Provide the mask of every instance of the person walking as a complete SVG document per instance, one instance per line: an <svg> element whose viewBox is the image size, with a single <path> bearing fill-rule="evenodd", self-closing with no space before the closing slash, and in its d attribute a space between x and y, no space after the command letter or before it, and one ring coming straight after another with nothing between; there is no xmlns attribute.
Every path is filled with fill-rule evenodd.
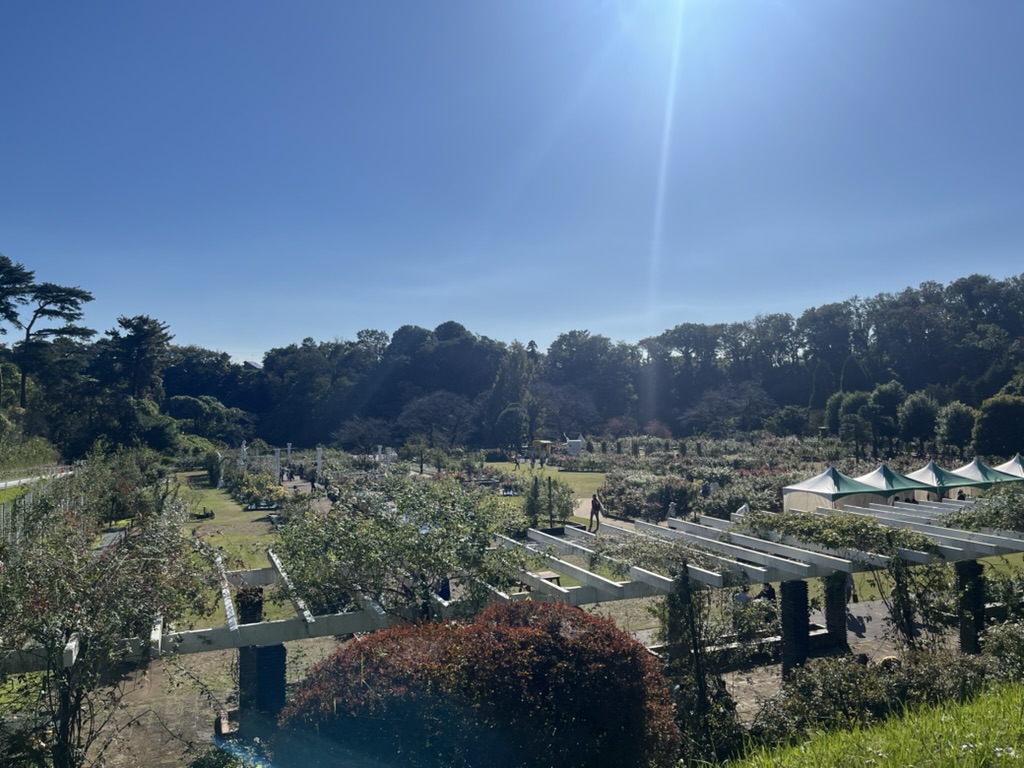
<svg viewBox="0 0 1024 768"><path fill-rule="evenodd" d="M600 521L600 515L603 510L603 505L596 493L592 496L590 516L588 523L587 531L591 531L591 523L595 524L593 530L596 533L599 527Z"/></svg>

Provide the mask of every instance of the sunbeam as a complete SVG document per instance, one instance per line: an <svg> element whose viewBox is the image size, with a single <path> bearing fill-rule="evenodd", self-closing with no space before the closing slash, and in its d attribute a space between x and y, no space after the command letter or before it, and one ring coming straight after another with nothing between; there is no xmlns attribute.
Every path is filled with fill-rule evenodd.
<svg viewBox="0 0 1024 768"><path fill-rule="evenodd" d="M648 286L647 313L653 319L658 301L657 288L662 256L664 217L671 158L673 128L682 37L684 10L684 0L677 0L673 22L675 34L669 73L666 90L660 147L651 241Z"/></svg>

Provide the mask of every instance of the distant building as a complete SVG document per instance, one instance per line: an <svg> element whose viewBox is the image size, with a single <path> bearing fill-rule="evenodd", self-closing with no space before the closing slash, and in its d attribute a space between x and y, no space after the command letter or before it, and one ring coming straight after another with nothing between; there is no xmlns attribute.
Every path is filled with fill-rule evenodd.
<svg viewBox="0 0 1024 768"><path fill-rule="evenodd" d="M582 451L585 441L581 433L577 439L570 439L566 436L564 436L566 441L565 444L565 449L568 455L577 455Z"/></svg>

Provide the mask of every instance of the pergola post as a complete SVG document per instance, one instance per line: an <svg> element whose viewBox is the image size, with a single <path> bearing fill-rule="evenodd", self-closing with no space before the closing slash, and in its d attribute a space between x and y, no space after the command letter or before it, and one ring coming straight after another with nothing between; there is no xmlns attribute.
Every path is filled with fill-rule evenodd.
<svg viewBox="0 0 1024 768"><path fill-rule="evenodd" d="M962 653L976 655L981 653L980 638L984 628L985 612L985 586L982 565L976 560L964 560L955 563L959 603L958 608L960 649Z"/></svg>
<svg viewBox="0 0 1024 768"><path fill-rule="evenodd" d="M809 648L808 587L804 580L790 580L781 582L781 624L782 676L787 677L793 669L804 664L808 658Z"/></svg>
<svg viewBox="0 0 1024 768"><path fill-rule="evenodd" d="M847 623L846 619L847 609L846 602L848 574L842 571L836 571L822 579L824 595L824 613L829 647L849 650L847 635Z"/></svg>
<svg viewBox="0 0 1024 768"><path fill-rule="evenodd" d="M257 646L243 646L238 649L239 705L240 716L255 709L257 705L259 682L257 652ZM245 587L237 593L239 624L252 624L263 620L263 591L261 587Z"/></svg>
<svg viewBox="0 0 1024 768"><path fill-rule="evenodd" d="M264 646L244 646L239 648L239 709L242 716L255 712L275 716L283 708L285 701L286 671L286 647L282 644ZM245 625L263 621L263 587L246 587L238 592L238 603L240 623Z"/></svg>

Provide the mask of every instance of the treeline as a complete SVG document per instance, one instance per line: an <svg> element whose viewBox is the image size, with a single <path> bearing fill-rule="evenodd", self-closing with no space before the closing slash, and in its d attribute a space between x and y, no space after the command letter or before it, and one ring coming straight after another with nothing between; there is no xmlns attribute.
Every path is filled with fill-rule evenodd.
<svg viewBox="0 0 1024 768"><path fill-rule="evenodd" d="M101 335L79 324L91 294L83 289L36 283L32 271L0 255L0 317L13 342L2 350L0 393L4 432L49 438L69 459L81 455L99 439L112 444L146 444L161 450L199 450L204 445L261 439L272 445L338 445L353 449L409 444L445 449L518 446L537 438L647 434L660 437L721 436L760 429L786 434L844 433L860 450L889 451L899 440L923 443L940 436L939 410L954 405L971 416L966 442L959 431L947 444L964 450L986 405L998 397L1014 421L1024 387L1024 275L1001 280L979 275L810 308L797 317L780 312L728 325L685 323L636 343L617 342L585 330L566 331L544 351L533 342L494 340L449 321L431 330L406 324L393 332L364 329L353 339L313 340L269 350L260 364L234 364L227 353L174 344L168 325L145 315L119 318L117 327ZM1020 448L986 443L989 453L1012 453Z"/></svg>

